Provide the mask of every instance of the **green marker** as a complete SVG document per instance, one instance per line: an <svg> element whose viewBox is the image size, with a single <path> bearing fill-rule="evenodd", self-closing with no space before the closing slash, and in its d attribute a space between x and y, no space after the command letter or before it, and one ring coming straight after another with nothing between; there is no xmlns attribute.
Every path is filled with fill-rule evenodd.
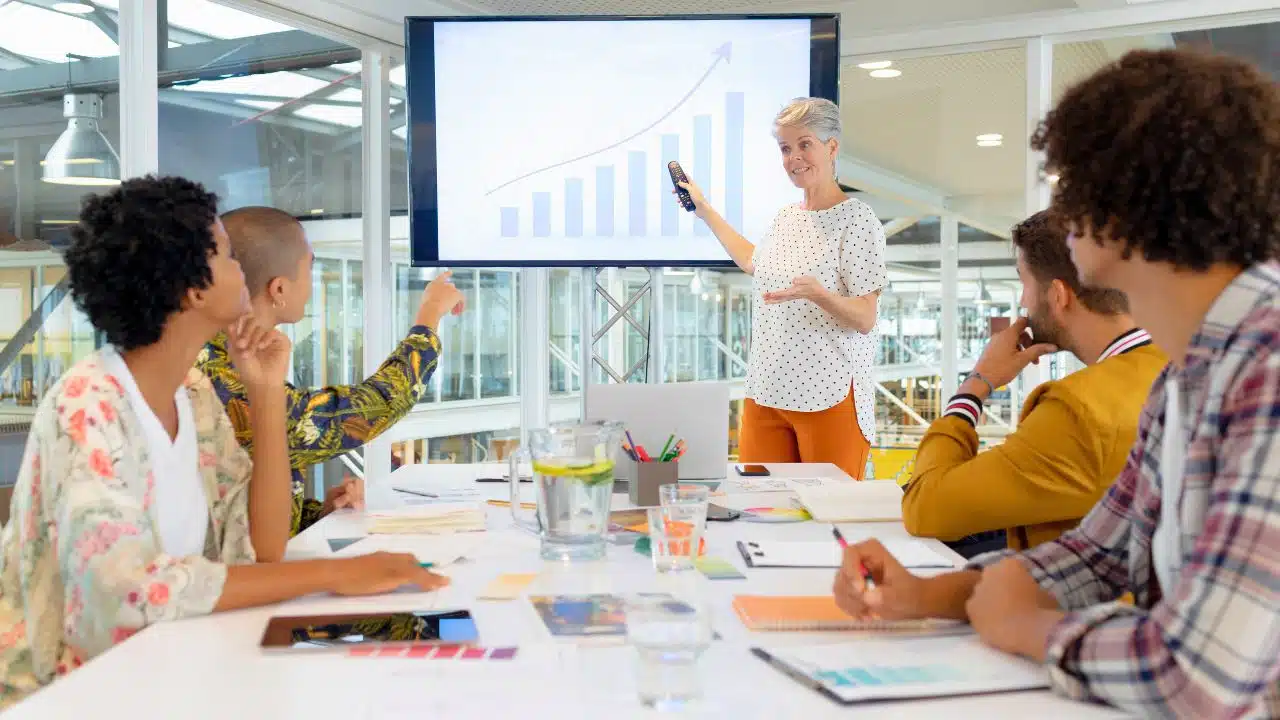
<svg viewBox="0 0 1280 720"><path fill-rule="evenodd" d="M674 432L669 438L659 455L659 462L667 462L667 454L674 439Z"/></svg>

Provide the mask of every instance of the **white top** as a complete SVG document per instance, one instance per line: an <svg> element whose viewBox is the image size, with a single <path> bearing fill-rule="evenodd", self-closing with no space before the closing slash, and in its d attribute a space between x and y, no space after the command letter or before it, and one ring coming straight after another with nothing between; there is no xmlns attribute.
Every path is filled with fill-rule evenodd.
<svg viewBox="0 0 1280 720"><path fill-rule="evenodd" d="M1162 591L1167 596L1173 592L1182 562L1180 524L1179 512L1185 463L1185 451L1189 439L1182 419L1180 385L1175 374L1169 373L1165 387L1166 403L1159 475L1161 483L1161 500L1160 515L1152 540L1152 564Z"/></svg>
<svg viewBox="0 0 1280 720"><path fill-rule="evenodd" d="M108 370L120 380L131 408L138 419L147 442L154 482L152 515L163 552L171 556L180 557L203 554L209 521L208 503L199 466L199 452L191 402L185 386L180 386L173 397L179 417L177 436L171 439L158 417L143 397L129 368L117 351L109 346L102 354Z"/></svg>
<svg viewBox="0 0 1280 720"><path fill-rule="evenodd" d="M827 289L846 297L858 297L880 290L888 283L884 259L885 238L883 227L869 206L854 198L826 210L808 211L795 204L781 209L767 234L756 246L753 258L753 324L745 394L760 405L785 410L811 412L826 410L840 403L853 388L859 426L868 442L875 442L873 369L878 341L876 330L866 334L843 327L830 314L812 302L803 300L767 305L763 301L764 293L790 288L795 277L811 275Z"/></svg>

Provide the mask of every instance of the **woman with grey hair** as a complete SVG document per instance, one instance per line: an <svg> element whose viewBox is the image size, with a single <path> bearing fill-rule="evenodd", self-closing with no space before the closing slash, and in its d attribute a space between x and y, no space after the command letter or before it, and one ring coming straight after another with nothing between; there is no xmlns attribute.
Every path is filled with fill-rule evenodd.
<svg viewBox="0 0 1280 720"><path fill-rule="evenodd" d="M875 356L878 297L886 282L883 227L869 206L846 195L835 179L841 124L839 107L823 98L797 98L777 115L774 126L782 167L793 184L803 192L803 200L780 209L766 234L756 245L741 235L711 206L695 183L682 183L695 203L695 214L708 225L735 263L753 278L753 322L744 407L739 440L741 462L826 462L835 464L855 479L862 477L875 431L873 368Z"/></svg>

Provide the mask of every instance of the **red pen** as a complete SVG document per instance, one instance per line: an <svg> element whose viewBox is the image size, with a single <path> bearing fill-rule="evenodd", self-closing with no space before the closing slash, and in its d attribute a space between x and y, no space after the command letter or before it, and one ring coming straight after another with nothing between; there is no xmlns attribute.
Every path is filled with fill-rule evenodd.
<svg viewBox="0 0 1280 720"><path fill-rule="evenodd" d="M874 587L875 583L872 575L865 565L860 562L859 567L863 579L868 589ZM832 530L834 537L840 545L843 550L849 547L847 542L837 527L833 525Z"/></svg>

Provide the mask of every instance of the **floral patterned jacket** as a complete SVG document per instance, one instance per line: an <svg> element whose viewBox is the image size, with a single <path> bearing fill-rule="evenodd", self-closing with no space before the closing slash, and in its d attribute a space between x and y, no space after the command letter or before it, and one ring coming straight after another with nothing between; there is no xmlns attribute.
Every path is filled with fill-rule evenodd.
<svg viewBox="0 0 1280 720"><path fill-rule="evenodd" d="M10 522L0 534L0 708L6 707L152 623L210 613L221 594L229 565L255 562L248 526L248 488L251 460L237 442L230 422L208 378L193 369L186 380L197 428L201 472L209 505L210 524L203 556L175 557L162 553L152 514L154 478L142 429L118 380L106 372L98 353L73 366L47 394L35 415L13 496Z"/></svg>

